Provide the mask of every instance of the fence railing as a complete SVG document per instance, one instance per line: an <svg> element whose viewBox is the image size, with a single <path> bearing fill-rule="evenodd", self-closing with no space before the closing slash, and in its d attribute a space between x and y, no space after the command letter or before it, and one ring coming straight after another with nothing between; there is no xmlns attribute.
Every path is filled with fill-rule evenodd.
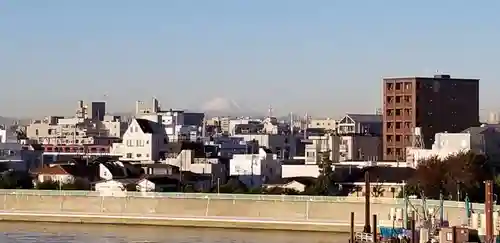
<svg viewBox="0 0 500 243"><path fill-rule="evenodd" d="M266 201L277 201L300 202L306 201L315 202L344 203L364 203L364 197L317 196L283 195L244 194L228 194L206 193L175 193L153 192L120 192L112 194L107 194L95 191L48 190L0 190L0 195L38 196L76 196L99 197L104 196L127 197L152 198L192 199L230 200L243 200ZM371 202L375 204L381 204L404 205L404 200L400 198L380 198L372 198ZM465 202L449 201L444 201L443 206L447 207L464 208ZM440 205L440 200L426 200L426 205L435 207ZM422 205L422 200L418 199L411 199L409 204L416 205ZM482 204L474 204L474 208L480 208Z"/></svg>

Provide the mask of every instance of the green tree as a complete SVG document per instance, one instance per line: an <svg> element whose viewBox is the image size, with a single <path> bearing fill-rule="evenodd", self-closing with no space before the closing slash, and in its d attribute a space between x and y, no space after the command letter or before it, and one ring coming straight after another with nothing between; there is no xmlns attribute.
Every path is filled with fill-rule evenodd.
<svg viewBox="0 0 500 243"><path fill-rule="evenodd" d="M78 178L73 181L69 183L64 183L61 185L61 189L64 190L90 190L91 188L90 183L87 181L83 179Z"/></svg>
<svg viewBox="0 0 500 243"><path fill-rule="evenodd" d="M486 156L478 155L472 152L464 152L449 156L442 160L436 157L429 158L420 162L413 177L409 179L408 183L405 188L407 195L415 195L419 196L424 195L428 198L439 199L441 193L446 198L450 198L457 200L458 195L468 195L471 201L480 202L484 200L484 181L488 179L493 179L492 173L488 166Z"/></svg>
<svg viewBox="0 0 500 243"><path fill-rule="evenodd" d="M56 182L57 181L46 180L46 181L37 183L35 188L39 190L57 190L61 189L60 187L60 183Z"/></svg>
<svg viewBox="0 0 500 243"><path fill-rule="evenodd" d="M331 161L329 157L331 152L323 152L320 159L318 163L319 171L319 175L314 186L307 191L317 195L331 195L335 193L336 189L333 178L333 161Z"/></svg>

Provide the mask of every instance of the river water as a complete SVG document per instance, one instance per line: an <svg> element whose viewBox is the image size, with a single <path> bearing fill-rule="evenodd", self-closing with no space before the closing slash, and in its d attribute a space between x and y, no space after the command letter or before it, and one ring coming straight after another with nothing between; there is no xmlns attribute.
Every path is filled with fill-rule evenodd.
<svg viewBox="0 0 500 243"><path fill-rule="evenodd" d="M126 226L98 225L64 224L36 223L14 223L0 222L0 243L116 243L219 243L343 243L347 242L348 236L345 234L321 233L295 232L272 231L212 229L190 228L158 227Z"/></svg>

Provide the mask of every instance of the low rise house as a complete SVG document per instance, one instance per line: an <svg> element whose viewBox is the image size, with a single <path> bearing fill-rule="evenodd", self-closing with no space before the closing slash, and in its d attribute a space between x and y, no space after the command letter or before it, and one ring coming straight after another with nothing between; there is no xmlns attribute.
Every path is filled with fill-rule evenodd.
<svg viewBox="0 0 500 243"><path fill-rule="evenodd" d="M55 182L59 183L64 184L72 183L78 180L89 183L96 180L98 177L98 170L99 170L97 166L87 166L71 164L56 164L42 167L38 169L34 172L36 176L36 180L35 184L40 183L51 182Z"/></svg>
<svg viewBox="0 0 500 243"><path fill-rule="evenodd" d="M271 182L263 185L263 189L269 190L274 188L278 188L286 190L288 189L293 190L299 192L303 192L305 191L307 187L314 185L316 178L310 177L297 177L295 178L284 178L280 180Z"/></svg>

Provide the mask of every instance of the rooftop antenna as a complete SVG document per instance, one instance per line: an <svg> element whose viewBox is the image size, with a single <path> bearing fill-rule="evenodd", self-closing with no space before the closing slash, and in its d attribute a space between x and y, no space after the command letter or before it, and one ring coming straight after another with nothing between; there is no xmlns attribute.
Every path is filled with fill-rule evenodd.
<svg viewBox="0 0 500 243"><path fill-rule="evenodd" d="M293 132L294 126L293 112L290 112L290 134L293 135L294 131Z"/></svg>
<svg viewBox="0 0 500 243"><path fill-rule="evenodd" d="M307 139L307 132L309 121L309 117L307 111L305 114L305 122L304 135L304 139Z"/></svg>
<svg viewBox="0 0 500 243"><path fill-rule="evenodd" d="M421 127L414 127L413 129L413 133L412 137L411 146L413 148L419 149L423 149L425 148L424 139L421 131ZM413 155L408 154L408 150L407 153L406 151L407 155L406 162L407 160L407 165L412 164L414 168L417 165L416 163L415 158Z"/></svg>
<svg viewBox="0 0 500 243"><path fill-rule="evenodd" d="M269 105L268 112L268 117L271 118L273 114L273 109L271 105Z"/></svg>

